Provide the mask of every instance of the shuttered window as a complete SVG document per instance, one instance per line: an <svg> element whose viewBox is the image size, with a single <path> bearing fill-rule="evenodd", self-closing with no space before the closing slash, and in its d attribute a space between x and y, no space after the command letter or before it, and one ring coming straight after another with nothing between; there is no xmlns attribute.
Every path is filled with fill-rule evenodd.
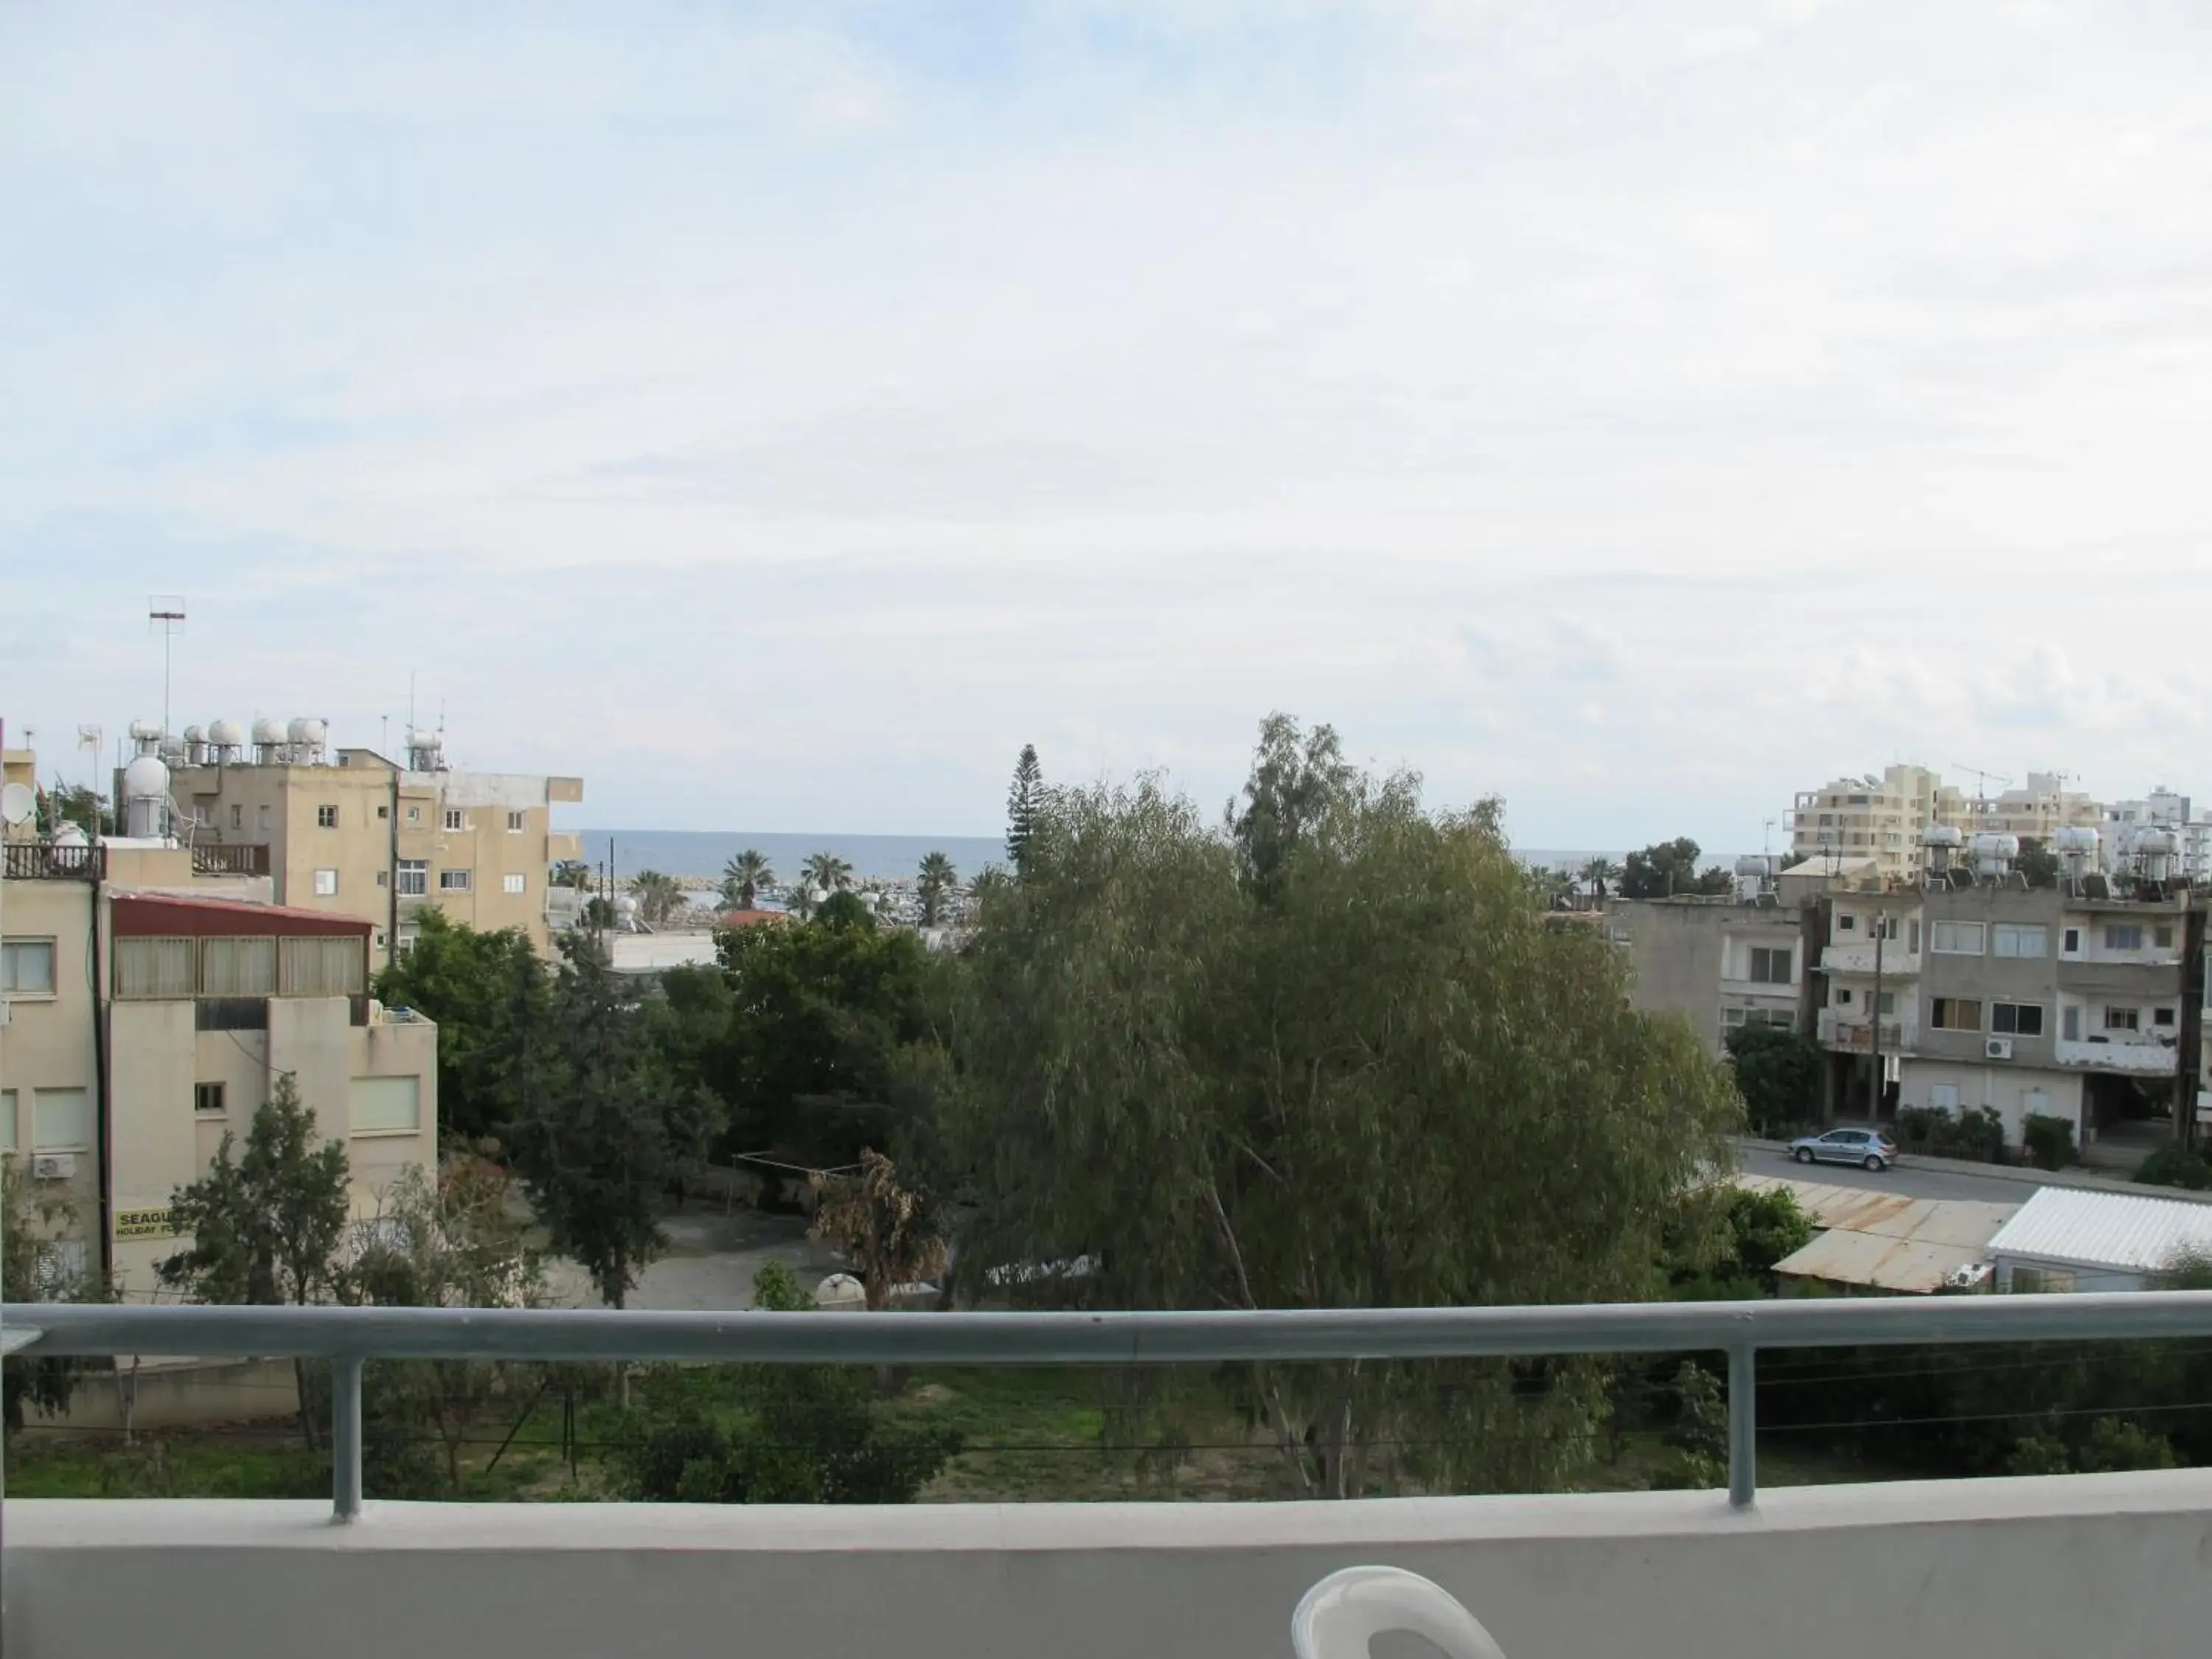
<svg viewBox="0 0 2212 1659"><path fill-rule="evenodd" d="M420 1079L413 1076L398 1077L354 1078L349 1084L349 1129L355 1134L418 1130L421 1127Z"/></svg>
<svg viewBox="0 0 2212 1659"><path fill-rule="evenodd" d="M247 997L275 995L276 989L276 939L268 937L208 938L202 945L201 994L211 997Z"/></svg>
<svg viewBox="0 0 2212 1659"><path fill-rule="evenodd" d="M365 994L364 954L361 938L347 937L285 938L279 941L279 994L289 997L329 997Z"/></svg>
<svg viewBox="0 0 2212 1659"><path fill-rule="evenodd" d="M95 1129L90 1092L83 1088L42 1089L33 1091L33 1151L88 1151L94 1144Z"/></svg>
<svg viewBox="0 0 2212 1659"><path fill-rule="evenodd" d="M188 938L126 938L115 940L113 994L119 1000L190 1000L197 994L197 953L195 941Z"/></svg>

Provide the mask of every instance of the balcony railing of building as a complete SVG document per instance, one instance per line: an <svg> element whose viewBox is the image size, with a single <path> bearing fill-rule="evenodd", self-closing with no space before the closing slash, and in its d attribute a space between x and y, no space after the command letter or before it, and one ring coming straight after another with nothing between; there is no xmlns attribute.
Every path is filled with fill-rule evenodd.
<svg viewBox="0 0 2212 1659"><path fill-rule="evenodd" d="M1830 944L1823 947L1820 965L1823 973L1872 975L1876 970L1875 948L1870 942L1848 945ZM1906 978L1918 976L1922 965L1920 953L1907 949L1902 942L1885 942L1881 951L1880 967L1884 977Z"/></svg>
<svg viewBox="0 0 2212 1659"><path fill-rule="evenodd" d="M2108 1037L2101 1034L2084 1040L2059 1039L2056 1045L2056 1060L2062 1066L2148 1076L2173 1076L2179 1066L2177 1042L2174 1036L2114 1032Z"/></svg>
<svg viewBox="0 0 2212 1659"><path fill-rule="evenodd" d="M1854 1021L1840 1017L1836 1010L1822 1010L1818 1018L1818 1039L1824 1046L1850 1053L1870 1053L1874 1045L1870 1023L1863 1020ZM1901 1022L1886 1020L1881 1023L1881 1038L1882 1048L1888 1053L1901 1052L1908 1039L1908 1031Z"/></svg>
<svg viewBox="0 0 2212 1659"><path fill-rule="evenodd" d="M76 880L96 882L103 878L105 865L103 849L94 843L65 844L34 842L11 842L4 844L4 861L0 861L0 871L8 880Z"/></svg>
<svg viewBox="0 0 2212 1659"><path fill-rule="evenodd" d="M264 844L195 843L191 848L192 873L198 876L230 875L264 878L270 873L270 848Z"/></svg>
<svg viewBox="0 0 2212 1659"><path fill-rule="evenodd" d="M1729 1494L1732 1506L1747 1509L1756 1499L1756 1365L1761 1349L2212 1337L2212 1290L2127 1293L1497 1307L1196 1312L1022 1313L962 1312L843 1316L757 1312L10 1304L0 1310L0 1348L28 1357L190 1354L208 1358L296 1357L331 1361L334 1514L351 1521L362 1506L362 1364L371 1359L999 1365L1202 1364L1719 1352L1728 1355Z"/></svg>

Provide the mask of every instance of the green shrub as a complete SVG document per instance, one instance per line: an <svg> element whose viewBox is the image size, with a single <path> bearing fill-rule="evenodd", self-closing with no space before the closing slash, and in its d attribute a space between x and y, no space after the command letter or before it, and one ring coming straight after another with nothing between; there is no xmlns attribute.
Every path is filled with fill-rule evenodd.
<svg viewBox="0 0 2212 1659"><path fill-rule="evenodd" d="M1947 1108L1904 1106L1897 1112L1897 1139L1905 1150L1950 1158L1997 1163L2003 1162L2007 1139L2002 1117L1989 1108L1971 1108L1954 1117Z"/></svg>
<svg viewBox="0 0 2212 1659"><path fill-rule="evenodd" d="M2212 1161L2189 1149L2170 1145L2156 1148L2140 1164L2132 1178L2136 1183L2168 1186L2194 1190L2212 1189Z"/></svg>
<svg viewBox="0 0 2212 1659"><path fill-rule="evenodd" d="M2029 1114L2024 1121L2023 1142L2031 1161L2041 1170L2055 1170L2066 1167L2074 1158L2074 1126L2069 1120L2041 1114Z"/></svg>

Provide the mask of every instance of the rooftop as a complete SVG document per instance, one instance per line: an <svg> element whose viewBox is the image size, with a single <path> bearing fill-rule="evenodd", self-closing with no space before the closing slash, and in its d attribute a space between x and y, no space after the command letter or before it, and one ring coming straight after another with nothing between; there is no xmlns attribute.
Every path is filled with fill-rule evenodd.
<svg viewBox="0 0 2212 1659"><path fill-rule="evenodd" d="M1990 1243L1990 1254L2027 1257L2077 1267L2155 1273L2168 1269L2180 1255L2212 1255L2212 1206L2188 1201L2068 1188L2039 1188Z"/></svg>

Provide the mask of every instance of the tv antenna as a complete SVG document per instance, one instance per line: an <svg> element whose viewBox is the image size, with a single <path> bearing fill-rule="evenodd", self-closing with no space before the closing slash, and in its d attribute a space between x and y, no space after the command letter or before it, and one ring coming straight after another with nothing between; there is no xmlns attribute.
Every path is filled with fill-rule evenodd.
<svg viewBox="0 0 2212 1659"><path fill-rule="evenodd" d="M1993 780L2001 786L2009 787L2013 781L2011 777L1953 762L1953 767L1955 771L1972 775L1977 778L1976 805L1984 818L1988 816L1989 798L1987 792L1987 783Z"/></svg>
<svg viewBox="0 0 2212 1659"><path fill-rule="evenodd" d="M174 635L182 629L186 621L185 599L183 595L159 594L149 596L148 616L150 628L159 628L164 639L163 697L161 733L165 740L171 732L170 705L172 641Z"/></svg>

